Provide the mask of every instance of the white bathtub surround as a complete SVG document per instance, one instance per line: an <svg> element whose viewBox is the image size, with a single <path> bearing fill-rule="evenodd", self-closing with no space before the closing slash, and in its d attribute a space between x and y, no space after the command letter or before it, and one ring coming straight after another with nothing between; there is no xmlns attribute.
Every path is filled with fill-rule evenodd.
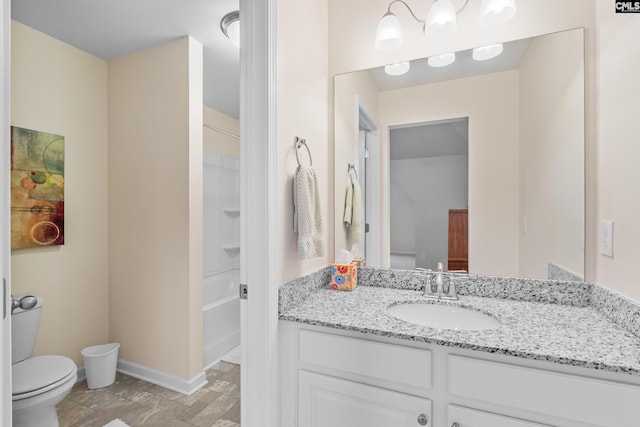
<svg viewBox="0 0 640 427"><path fill-rule="evenodd" d="M204 284L204 304L203 308L204 334L204 365L206 369L218 361L227 353L240 344L240 303L238 291L239 281L239 270L233 270L213 275L206 278Z"/></svg>
<svg viewBox="0 0 640 427"><path fill-rule="evenodd" d="M239 286L240 240L239 179L239 159L210 152L205 152L204 161L204 223L203 302L204 366L209 367L240 343L240 307L238 287Z"/></svg>
<svg viewBox="0 0 640 427"><path fill-rule="evenodd" d="M229 352L223 356L221 358L221 362L222 361L239 365L241 362L241 350L240 346L237 346Z"/></svg>

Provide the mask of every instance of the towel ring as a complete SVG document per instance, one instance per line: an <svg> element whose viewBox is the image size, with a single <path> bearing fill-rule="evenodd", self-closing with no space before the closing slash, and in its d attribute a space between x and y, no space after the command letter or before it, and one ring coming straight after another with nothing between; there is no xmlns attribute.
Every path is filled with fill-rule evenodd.
<svg viewBox="0 0 640 427"><path fill-rule="evenodd" d="M299 166L302 166L299 156L299 150L303 144L307 151L309 159L310 165L311 167L312 165L312 158L309 147L308 146L305 139L300 138L296 136L295 138L294 147L295 145L296 158Z"/></svg>

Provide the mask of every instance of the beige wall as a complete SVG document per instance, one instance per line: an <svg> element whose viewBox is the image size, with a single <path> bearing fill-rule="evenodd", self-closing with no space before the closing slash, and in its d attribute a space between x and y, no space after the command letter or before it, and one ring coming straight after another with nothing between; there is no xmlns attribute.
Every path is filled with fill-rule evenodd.
<svg viewBox="0 0 640 427"><path fill-rule="evenodd" d="M202 46L190 37L175 42L110 61L109 68L109 181L110 338L121 343L121 357L153 369L182 378L190 379L202 371L202 149Z"/></svg>
<svg viewBox="0 0 640 427"><path fill-rule="evenodd" d="M334 178L334 228L335 232L334 253L338 253L342 249L351 250L353 245L352 236L343 223L346 185L349 179L347 172L347 163L358 164L358 151L359 108L361 105L370 116L379 123L378 101L379 96L378 89L368 72L363 71L336 76L334 83L334 98L335 102L334 113L334 167L337 172ZM357 168L359 174L362 168Z"/></svg>
<svg viewBox="0 0 640 427"><path fill-rule="evenodd" d="M16 22L12 22L11 115L13 125L65 136L65 245L57 247L13 250L12 255L12 294L34 293L45 297L35 352L39 354L59 354L68 356L78 364L82 364L81 349L86 346L105 343L109 341L108 266L107 165L107 62Z"/></svg>
<svg viewBox="0 0 640 427"><path fill-rule="evenodd" d="M205 151L211 151L232 157L239 158L240 154L240 145L239 141L240 129L239 121L223 113L204 105L203 114L204 126L204 136L203 147Z"/></svg>
<svg viewBox="0 0 640 427"><path fill-rule="evenodd" d="M638 101L640 97L640 52L637 42L640 38L640 23L637 14L616 14L612 5L597 0L597 65L598 163L597 187L598 193L598 220L614 220L614 257L610 258L596 253L597 271L596 281L635 300L640 302L640 284L636 267L640 252L640 170L638 166L640 157L640 142L638 136Z"/></svg>
<svg viewBox="0 0 640 427"><path fill-rule="evenodd" d="M330 262L329 254L333 245L333 220L330 216L330 201L333 197L333 175L329 173L329 163L333 163L332 148L329 144L329 92L327 48L328 44L327 23L327 0L298 1L294 0L279 0L277 10L277 159L278 175L277 180L278 208L278 283L281 284L325 266ZM297 235L293 233L292 180L297 166L294 144L294 136L306 139L312 155L314 168L318 178L324 228L325 256L307 260L299 260L297 249ZM306 150L302 147L301 160L306 161Z"/></svg>
<svg viewBox="0 0 640 427"><path fill-rule="evenodd" d="M381 145L383 164L383 206L389 206L388 182L389 156L388 127L406 124L418 124L430 121L469 117L469 193L468 197L469 213L469 271L478 274L513 276L518 274L518 150L516 142L518 138L518 71L508 71L475 77L390 91L381 92L379 104L381 132ZM388 261L389 254L389 209L385 209L382 214L384 243L382 252ZM423 192L428 195L430 186L438 186L437 182L424 184ZM487 241L492 243L491 250L486 250Z"/></svg>
<svg viewBox="0 0 640 427"><path fill-rule="evenodd" d="M556 33L533 39L520 67L520 221L527 221L527 232L520 226L520 277L547 277L548 263L552 262L581 276L584 274L584 59L584 51L575 47L583 45L583 30L576 30Z"/></svg>

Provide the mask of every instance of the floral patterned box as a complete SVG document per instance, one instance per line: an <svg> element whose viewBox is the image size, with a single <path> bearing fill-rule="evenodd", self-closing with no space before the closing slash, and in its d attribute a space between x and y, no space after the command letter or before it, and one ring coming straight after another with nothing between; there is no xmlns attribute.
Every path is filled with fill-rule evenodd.
<svg viewBox="0 0 640 427"><path fill-rule="evenodd" d="M347 264L343 264L331 263L331 281L330 288L336 290L353 290L357 284L357 263Z"/></svg>

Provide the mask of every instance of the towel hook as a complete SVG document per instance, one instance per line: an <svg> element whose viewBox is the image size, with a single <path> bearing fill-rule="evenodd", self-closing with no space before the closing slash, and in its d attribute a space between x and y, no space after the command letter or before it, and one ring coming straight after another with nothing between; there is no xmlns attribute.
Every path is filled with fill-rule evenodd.
<svg viewBox="0 0 640 427"><path fill-rule="evenodd" d="M348 169L347 173L351 176L351 171L352 169L355 175L356 180L358 180L358 174L356 169L355 164L348 163Z"/></svg>
<svg viewBox="0 0 640 427"><path fill-rule="evenodd" d="M300 138L296 136L295 138L294 147L295 145L296 158L299 166L302 166L299 156L299 149L304 145L307 151L309 159L310 165L311 167L312 165L312 159L309 147L308 146L305 139L301 138Z"/></svg>

